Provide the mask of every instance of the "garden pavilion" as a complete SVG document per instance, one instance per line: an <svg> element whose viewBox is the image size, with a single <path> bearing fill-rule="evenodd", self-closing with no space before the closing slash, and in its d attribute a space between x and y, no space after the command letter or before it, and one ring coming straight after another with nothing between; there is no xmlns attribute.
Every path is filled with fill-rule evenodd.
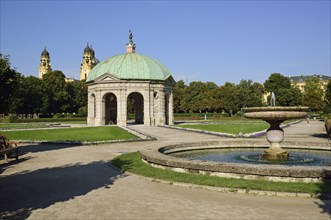
<svg viewBox="0 0 331 220"><path fill-rule="evenodd" d="M135 53L136 46L132 39L133 36L130 30L129 41L126 45L126 53L113 56L96 65L88 75L87 79L88 95L88 113L87 124L90 126L99 126L111 124L116 124L120 126L127 126L128 106L133 104L135 123L147 126L172 125L174 121L173 114L173 96L172 89L175 82L170 72L165 65L150 57L141 54Z"/></svg>

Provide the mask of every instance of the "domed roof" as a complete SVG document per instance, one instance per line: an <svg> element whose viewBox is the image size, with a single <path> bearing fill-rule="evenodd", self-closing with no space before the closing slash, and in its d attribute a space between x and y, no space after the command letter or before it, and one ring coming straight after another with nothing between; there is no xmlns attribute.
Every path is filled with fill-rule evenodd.
<svg viewBox="0 0 331 220"><path fill-rule="evenodd" d="M86 81L91 81L107 73L108 73L120 79L150 80L165 80L172 75L171 74L167 67L156 60L150 57L141 54L133 53L126 53L114 56L105 60L94 67L89 74Z"/></svg>
<svg viewBox="0 0 331 220"><path fill-rule="evenodd" d="M49 56L50 58L49 53L46 49L46 47L45 47L41 54L41 57L44 57L49 58Z"/></svg>

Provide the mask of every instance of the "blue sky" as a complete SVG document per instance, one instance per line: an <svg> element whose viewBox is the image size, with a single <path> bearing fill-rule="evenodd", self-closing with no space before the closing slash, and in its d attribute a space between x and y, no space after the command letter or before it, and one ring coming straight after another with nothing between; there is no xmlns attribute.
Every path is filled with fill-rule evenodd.
<svg viewBox="0 0 331 220"><path fill-rule="evenodd" d="M128 40L128 30L132 30L137 47L136 52L149 56L166 65L176 80L182 79L186 82L195 81L212 81L219 85L229 82L238 83L244 78L263 83L272 72L279 72L286 76L316 74L330 75L330 1L139 1L32 1L0 0L0 52L11 56L12 67L16 67L18 71L25 75L38 76L40 55L45 46L50 53L53 70L61 70L69 77L79 78L79 71L84 49L88 41L92 45L98 59L102 61L112 56L125 52L125 45Z"/></svg>

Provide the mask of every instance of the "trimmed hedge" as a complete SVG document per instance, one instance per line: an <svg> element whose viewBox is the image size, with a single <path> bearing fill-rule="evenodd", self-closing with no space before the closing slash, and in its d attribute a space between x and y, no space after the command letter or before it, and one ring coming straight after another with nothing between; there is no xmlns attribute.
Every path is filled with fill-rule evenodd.
<svg viewBox="0 0 331 220"><path fill-rule="evenodd" d="M87 121L87 118L85 117L66 118L35 118L23 119L19 119L15 116L5 116L3 120L0 120L0 122L5 123L22 123L39 122L62 122L79 121Z"/></svg>

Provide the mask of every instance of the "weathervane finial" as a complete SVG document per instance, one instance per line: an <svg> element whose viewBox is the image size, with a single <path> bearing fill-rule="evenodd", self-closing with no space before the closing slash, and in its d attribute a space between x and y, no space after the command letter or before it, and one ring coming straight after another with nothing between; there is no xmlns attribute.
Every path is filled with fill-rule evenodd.
<svg viewBox="0 0 331 220"><path fill-rule="evenodd" d="M134 53L135 51L136 46L133 42L133 35L130 29L129 31L129 42L125 45L127 45L127 53Z"/></svg>
<svg viewBox="0 0 331 220"><path fill-rule="evenodd" d="M133 45L133 41L132 38L133 40L133 35L130 29L129 32L129 43Z"/></svg>

